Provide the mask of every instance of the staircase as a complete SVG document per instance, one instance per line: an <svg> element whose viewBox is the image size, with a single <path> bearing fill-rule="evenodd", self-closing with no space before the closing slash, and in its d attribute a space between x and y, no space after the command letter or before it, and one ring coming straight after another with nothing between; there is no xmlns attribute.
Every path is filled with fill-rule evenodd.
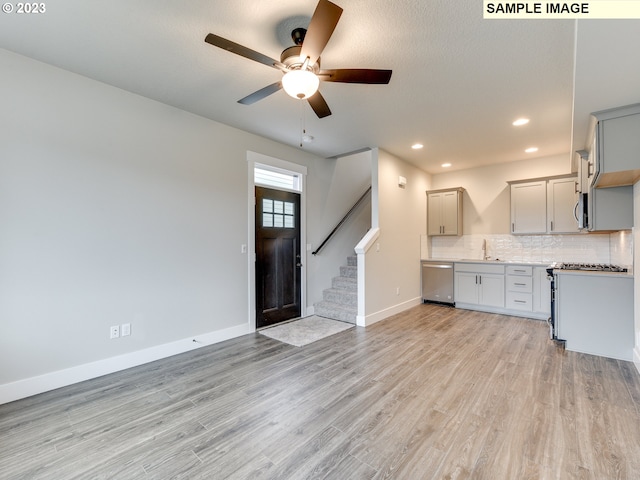
<svg viewBox="0 0 640 480"><path fill-rule="evenodd" d="M356 324L357 308L357 256L349 256L347 259L347 266L340 266L340 276L332 278L332 288L324 290L323 295L323 301L319 302L314 305L314 310L316 315L332 319Z"/></svg>

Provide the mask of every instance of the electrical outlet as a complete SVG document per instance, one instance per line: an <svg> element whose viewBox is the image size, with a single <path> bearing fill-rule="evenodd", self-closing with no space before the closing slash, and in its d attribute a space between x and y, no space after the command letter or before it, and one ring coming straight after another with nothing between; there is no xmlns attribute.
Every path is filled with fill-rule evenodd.
<svg viewBox="0 0 640 480"><path fill-rule="evenodd" d="M396 295L400 295L400 287L397 287L396 290Z"/></svg>
<svg viewBox="0 0 640 480"><path fill-rule="evenodd" d="M131 325L130 323L126 323L121 325L120 332L122 337L131 335Z"/></svg>
<svg viewBox="0 0 640 480"><path fill-rule="evenodd" d="M114 339L119 337L120 335L120 328L117 324L116 326L111 326L110 329L110 339Z"/></svg>

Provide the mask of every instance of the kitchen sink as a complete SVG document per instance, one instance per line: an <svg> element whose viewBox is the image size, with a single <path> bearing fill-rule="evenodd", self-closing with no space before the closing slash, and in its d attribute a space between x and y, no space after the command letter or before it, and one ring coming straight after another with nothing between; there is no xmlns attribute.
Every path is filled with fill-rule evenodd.
<svg viewBox="0 0 640 480"><path fill-rule="evenodd" d="M504 262L504 260L500 259L461 259L457 261L472 262Z"/></svg>

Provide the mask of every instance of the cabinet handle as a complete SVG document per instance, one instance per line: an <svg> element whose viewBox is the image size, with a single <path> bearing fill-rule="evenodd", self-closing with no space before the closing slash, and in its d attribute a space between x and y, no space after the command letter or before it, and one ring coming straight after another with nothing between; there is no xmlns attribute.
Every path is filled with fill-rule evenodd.
<svg viewBox="0 0 640 480"><path fill-rule="evenodd" d="M573 184L575 185L574 189L574 193L579 194L577 193L581 193L579 188L579 184L580 183L576 182Z"/></svg>
<svg viewBox="0 0 640 480"><path fill-rule="evenodd" d="M518 300L514 300L514 303L519 303L524 304L528 303L526 301Z"/></svg>
<svg viewBox="0 0 640 480"><path fill-rule="evenodd" d="M514 283L515 286L526 286L526 284L524 283Z"/></svg>
<svg viewBox="0 0 640 480"><path fill-rule="evenodd" d="M525 273L526 271L527 270L519 269L514 269L514 272L518 272Z"/></svg>
<svg viewBox="0 0 640 480"><path fill-rule="evenodd" d="M594 165L594 162L588 162L588 171L587 175L589 179L594 173L593 169Z"/></svg>
<svg viewBox="0 0 640 480"><path fill-rule="evenodd" d="M511 228L512 233L515 231L515 227L513 222Z"/></svg>
<svg viewBox="0 0 640 480"><path fill-rule="evenodd" d="M550 231L553 231L554 229L553 225L553 221L551 221L550 224Z"/></svg>
<svg viewBox="0 0 640 480"><path fill-rule="evenodd" d="M482 276L479 276L479 284L482 285Z"/></svg>

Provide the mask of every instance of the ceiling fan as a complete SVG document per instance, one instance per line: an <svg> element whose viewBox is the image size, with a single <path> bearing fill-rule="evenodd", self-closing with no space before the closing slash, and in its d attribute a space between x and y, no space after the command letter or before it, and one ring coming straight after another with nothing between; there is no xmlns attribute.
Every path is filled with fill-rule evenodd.
<svg viewBox="0 0 640 480"><path fill-rule="evenodd" d="M297 28L292 31L292 38L295 44L283 51L278 61L244 46L211 33L206 36L205 42L249 59L282 71L284 75L282 80L267 86L239 100L238 103L250 105L278 91L283 88L292 97L307 100L319 119L331 115L331 111L323 97L318 90L320 80L332 82L370 84L389 84L392 70L360 69L342 69L324 70L320 69L320 56L335 29L343 9L327 0L320 0L307 29Z"/></svg>

